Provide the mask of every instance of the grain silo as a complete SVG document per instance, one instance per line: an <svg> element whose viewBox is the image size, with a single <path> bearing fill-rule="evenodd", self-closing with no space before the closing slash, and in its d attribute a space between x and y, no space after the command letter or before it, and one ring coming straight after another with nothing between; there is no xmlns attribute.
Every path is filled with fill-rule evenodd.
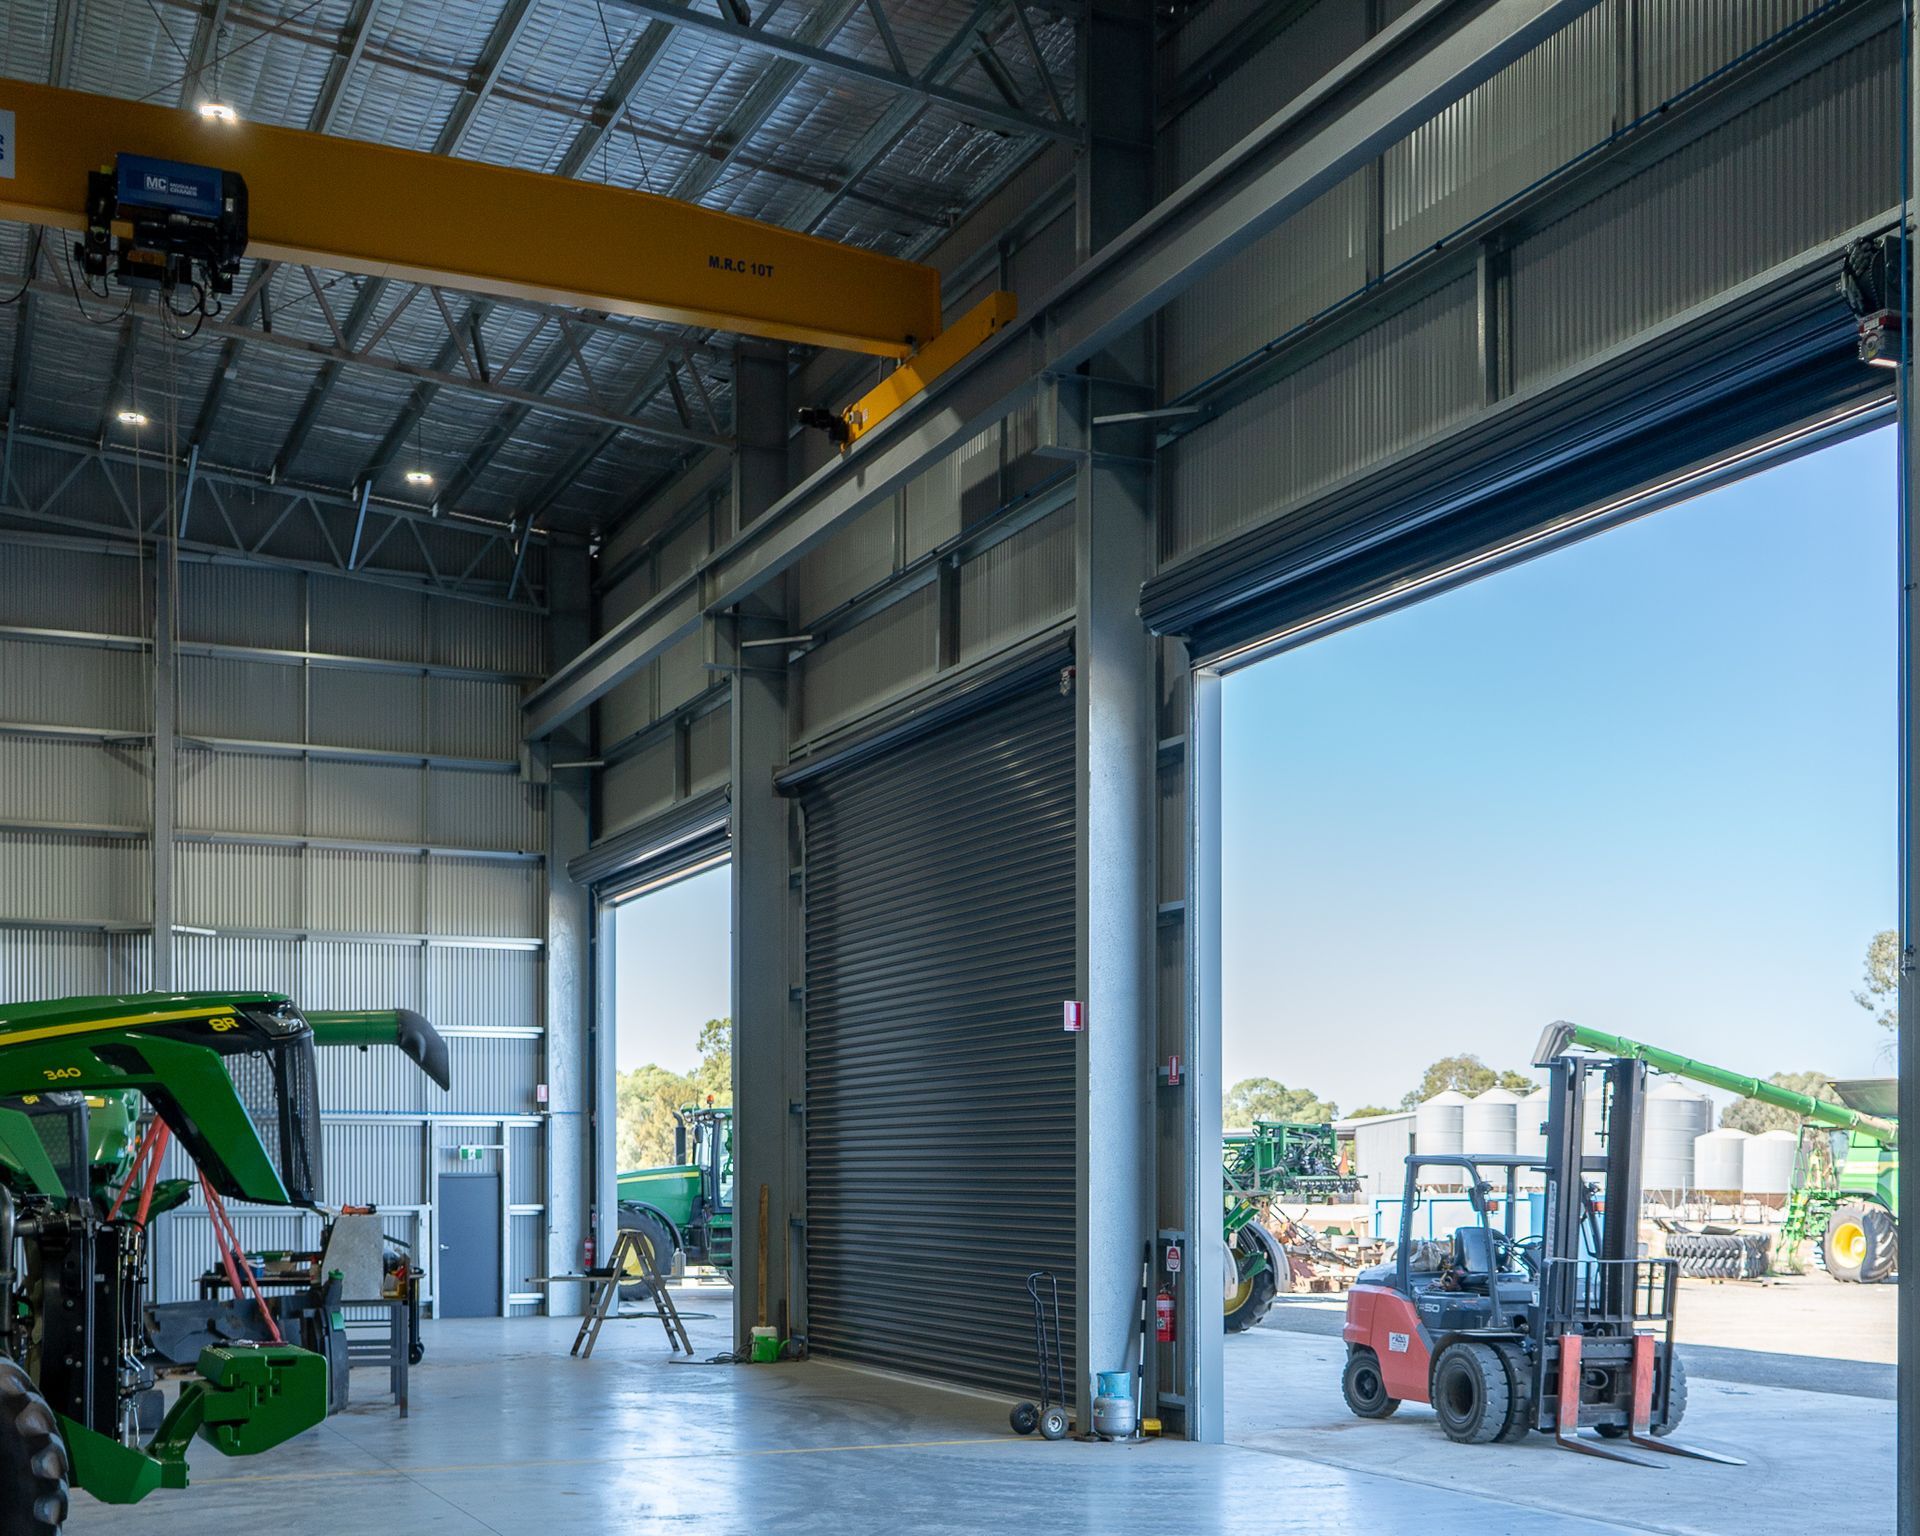
<svg viewBox="0 0 1920 1536"><path fill-rule="evenodd" d="M1712 1101L1706 1096L1673 1079L1664 1077L1651 1088L1645 1099L1645 1124L1643 1144L1643 1187L1648 1191L1684 1191L1695 1187L1694 1156L1696 1140L1712 1128Z"/></svg>
<svg viewBox="0 0 1920 1536"><path fill-rule="evenodd" d="M1694 1141L1694 1170L1692 1187L1703 1193L1733 1197L1742 1187L1745 1146L1751 1138L1747 1132L1732 1128L1720 1128L1699 1135Z"/></svg>
<svg viewBox="0 0 1920 1536"><path fill-rule="evenodd" d="M1463 1150L1464 1114L1468 1101L1465 1095L1453 1090L1446 1090L1416 1106L1414 1151L1422 1156L1456 1154ZM1444 1166L1425 1168L1419 1176L1420 1183L1428 1187L1455 1188L1463 1184L1464 1172L1460 1168Z"/></svg>
<svg viewBox="0 0 1920 1536"><path fill-rule="evenodd" d="M1743 1148L1740 1188L1744 1194L1770 1200L1783 1199L1791 1192L1798 1153L1799 1136L1791 1130L1773 1130L1748 1138Z"/></svg>
<svg viewBox="0 0 1920 1536"><path fill-rule="evenodd" d="M1493 1086L1464 1105L1463 1117L1462 1150L1469 1154L1510 1155L1515 1152L1519 1096L1506 1089Z"/></svg>
<svg viewBox="0 0 1920 1536"><path fill-rule="evenodd" d="M1519 1155L1545 1159L1547 1147L1546 1124L1549 1112L1550 1095L1546 1087L1542 1086L1523 1098L1516 1107L1516 1125L1515 1152ZM1544 1170L1522 1169L1519 1176L1521 1184L1536 1188L1545 1182Z"/></svg>

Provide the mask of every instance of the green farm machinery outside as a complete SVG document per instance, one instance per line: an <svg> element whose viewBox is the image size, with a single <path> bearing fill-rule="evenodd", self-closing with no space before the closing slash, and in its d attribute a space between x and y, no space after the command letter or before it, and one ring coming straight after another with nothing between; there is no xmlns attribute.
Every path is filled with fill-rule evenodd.
<svg viewBox="0 0 1920 1536"><path fill-rule="evenodd" d="M1249 1131L1229 1131L1223 1138L1223 1179L1226 1207L1223 1233L1233 1276L1225 1301L1225 1327L1235 1333L1257 1326L1277 1296L1291 1289L1291 1269L1282 1243L1266 1227L1263 1216L1277 1197L1319 1204L1353 1200L1360 1187L1358 1178L1341 1171L1334 1127L1329 1123L1257 1120Z"/></svg>
<svg viewBox="0 0 1920 1536"><path fill-rule="evenodd" d="M675 1163L630 1171L617 1175L619 1227L637 1232L648 1248L659 1273L669 1272L677 1249L688 1261L733 1273L734 1170L731 1107L683 1107L675 1129ZM622 1294L629 1299L644 1299L650 1290L634 1261Z"/></svg>
<svg viewBox="0 0 1920 1536"><path fill-rule="evenodd" d="M0 1006L0 1536L57 1536L67 1512L69 1488L83 1488L105 1503L127 1504L188 1483L187 1451L197 1439L232 1457L270 1450L320 1422L328 1412L329 1370L325 1355L284 1344L208 1348L168 1410L143 1329L150 1221L190 1196L189 1181L158 1179L167 1139L177 1140L194 1163L218 1224L228 1199L281 1208L316 1208L322 1181L316 1044L394 1043L443 1079L446 1047L424 1019L407 1011L304 1014L279 993L227 991L70 998Z"/></svg>
<svg viewBox="0 0 1920 1536"><path fill-rule="evenodd" d="M1801 1120L1798 1154L1785 1217L1774 1252L1775 1264L1789 1265L1804 1242L1817 1243L1829 1275L1842 1282L1871 1283L1889 1278L1896 1270L1899 1165L1896 1079L1868 1079L1833 1083L1837 1102L1800 1093L1761 1079L1585 1026L1562 1023L1566 1041L1608 1054L1637 1057L1656 1069L1785 1109Z"/></svg>

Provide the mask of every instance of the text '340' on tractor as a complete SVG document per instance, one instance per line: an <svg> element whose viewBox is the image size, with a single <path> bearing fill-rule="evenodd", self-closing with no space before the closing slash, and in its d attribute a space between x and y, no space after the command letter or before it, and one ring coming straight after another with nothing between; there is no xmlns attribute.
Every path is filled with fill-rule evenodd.
<svg viewBox="0 0 1920 1536"><path fill-rule="evenodd" d="M1348 1353L1343 1384L1348 1406L1360 1418L1385 1419L1404 1401L1431 1403L1448 1438L1474 1444L1518 1439L1531 1429L1553 1434L1561 1446L1595 1456L1655 1465L1610 1442L1739 1466L1738 1460L1673 1441L1687 1404L1686 1376L1674 1340L1677 1264L1638 1256L1646 1064L1630 1058L1548 1053L1560 1042L1551 1030L1535 1060L1550 1073L1545 1156L1412 1155L1408 1158L1398 1247L1394 1261L1363 1271L1349 1295L1344 1332ZM1457 1174L1477 1218L1443 1242L1414 1242L1412 1218L1424 1185ZM1584 1155L1588 1076L1601 1077L1602 1156ZM1520 1235L1521 1175L1530 1169L1542 1182L1540 1232Z"/></svg>
<svg viewBox="0 0 1920 1536"><path fill-rule="evenodd" d="M196 1439L231 1457L270 1450L323 1420L330 1400L327 1355L281 1342L270 1323L268 1344L243 1341L201 1352L194 1374L165 1412L143 1321L148 1275L148 1226L156 1215L189 1199L192 1182L158 1178L169 1139L192 1159L236 1294L252 1279L224 1208L228 1199L284 1208L316 1208L323 1182L315 1043L398 1045L439 1082L447 1079L446 1045L425 1020L410 1012L304 1014L282 995L260 992L198 992L79 998L0 1006L0 1536L59 1536L72 1486L111 1504L134 1503L160 1489L187 1486L187 1452ZM142 1136L143 1101L154 1119Z"/></svg>

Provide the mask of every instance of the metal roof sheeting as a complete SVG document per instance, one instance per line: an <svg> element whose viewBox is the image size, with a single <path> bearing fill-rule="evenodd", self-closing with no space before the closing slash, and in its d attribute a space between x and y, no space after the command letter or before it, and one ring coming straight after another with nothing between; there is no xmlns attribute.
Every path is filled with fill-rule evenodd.
<svg viewBox="0 0 1920 1536"><path fill-rule="evenodd" d="M206 36L212 10L194 0L70 0L72 46L59 56L55 18L64 0L17 0L0 11L0 72L110 95L186 103L215 92L248 118L695 198L706 205L906 256L923 252L1035 150L1039 138L971 124L953 107L734 44L726 37L579 0L266 0L228 6L220 33ZM202 447L203 462L342 494L370 469L396 424L463 510L499 520L534 512L545 525L578 531L607 526L688 452L688 445L361 367L339 367L287 347L242 344ZM678 328L584 315L574 337L594 381L590 390L547 310L485 299L477 304L482 344L506 385L579 405L606 404L674 432L685 427L664 377L667 354L706 339ZM46 294L33 301L33 374L17 406L25 426L82 442L96 440L120 362L119 307L108 299L89 304L104 324L90 326L70 303ZM971 0L885 0L892 37L915 75L951 53L940 79L978 98L998 99L961 35L988 37L1034 117L1049 115L1048 95L1007 5L980 15ZM221 335L172 344L149 318L121 377L155 421L170 404L183 437L193 429L229 349ZM379 334L375 358L459 375L464 367L431 294L395 282L378 285L358 335ZM753 10L765 32L892 70L892 57L869 9L853 0L762 0ZM273 270L267 294L275 336L329 347L334 329L300 268ZM1055 90L1074 111L1074 27L1069 16L1035 8L1029 15ZM722 344L700 356L701 381L725 432L731 416L731 370ZM343 326L369 279L317 272L333 322ZM0 273L25 270L25 230L0 224ZM374 477L376 497L408 502L398 462ZM0 376L11 376L17 326L0 321ZM694 431L710 431L698 390L686 389ZM260 263L246 262L234 303L259 279ZM63 236L42 272L64 273ZM464 322L471 300L446 296L453 319ZM191 60L218 59L194 76Z"/></svg>

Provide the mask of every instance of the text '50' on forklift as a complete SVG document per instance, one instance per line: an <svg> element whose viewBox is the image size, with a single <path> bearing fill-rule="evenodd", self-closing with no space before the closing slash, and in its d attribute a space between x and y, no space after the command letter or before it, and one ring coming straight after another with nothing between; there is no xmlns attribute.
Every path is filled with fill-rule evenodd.
<svg viewBox="0 0 1920 1536"><path fill-rule="evenodd" d="M1344 1334L1349 1349L1343 1384L1348 1407L1361 1418L1386 1418L1404 1401L1430 1402L1449 1438L1467 1444L1518 1439L1529 1429L1551 1432L1563 1448L1642 1465L1657 1465L1603 1440L1738 1466L1739 1460L1672 1441L1687 1406L1686 1377L1674 1343L1677 1262L1638 1256L1645 1063L1631 1058L1566 1054L1573 1026L1554 1025L1543 1036L1534 1061L1550 1072L1545 1156L1412 1155L1408 1159L1396 1259L1362 1272L1349 1294ZM1413 1241L1412 1217L1426 1169L1459 1170L1476 1219L1442 1243ZM1544 1175L1541 1231L1523 1238L1515 1235L1522 1169ZM1583 1156L1589 1076L1601 1078L1602 1156Z"/></svg>

